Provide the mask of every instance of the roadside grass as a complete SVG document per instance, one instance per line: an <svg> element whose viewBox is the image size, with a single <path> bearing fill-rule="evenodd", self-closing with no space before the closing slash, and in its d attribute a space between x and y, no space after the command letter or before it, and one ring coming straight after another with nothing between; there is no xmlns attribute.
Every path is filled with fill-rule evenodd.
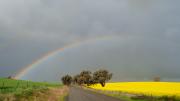
<svg viewBox="0 0 180 101"><path fill-rule="evenodd" d="M63 93L59 95L57 94L60 92L57 92L53 93L56 89L60 90L63 89L63 85L59 83L55 83L41 82L36 82L20 80L16 80L10 79L0 78L0 101L47 101L49 99L53 99L53 101L56 101L57 97L61 97L59 98L64 99L64 96L66 96L66 92L65 95ZM61 100L59 101L63 101L65 100ZM53 94L51 94L52 92ZM56 94L54 93L58 93Z"/></svg>
<svg viewBox="0 0 180 101"><path fill-rule="evenodd" d="M66 93L60 96L59 97L59 101L66 101L66 99L68 95L67 91Z"/></svg>
<svg viewBox="0 0 180 101"><path fill-rule="evenodd" d="M45 95L46 95L49 90L48 88L35 88L37 89L33 88L28 88L23 90L18 89L18 91L11 93L4 93L2 94L1 92L0 97L0 101L35 101L35 99L38 99L38 101L42 101L48 97L44 96Z"/></svg>
<svg viewBox="0 0 180 101"><path fill-rule="evenodd" d="M139 95L135 95L132 97L125 95L121 94L123 95L119 94L110 94L104 93L105 95L114 97L125 101L180 101L180 99L174 96L169 97L171 96L165 96L157 97L153 96Z"/></svg>

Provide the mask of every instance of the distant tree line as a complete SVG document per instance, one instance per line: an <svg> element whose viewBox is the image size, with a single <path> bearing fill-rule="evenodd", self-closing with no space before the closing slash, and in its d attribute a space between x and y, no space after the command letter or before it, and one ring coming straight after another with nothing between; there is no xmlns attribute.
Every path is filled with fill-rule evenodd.
<svg viewBox="0 0 180 101"><path fill-rule="evenodd" d="M109 73L109 71L104 69L99 69L101 70L95 71L93 74L92 72L87 70L85 72L85 70L81 72L73 77L69 75L66 75L61 78L63 84L68 86L72 84L72 82L75 86L75 84L77 85L81 85L86 84L88 86L96 84L99 84L97 83L101 84L102 87L104 87L106 82L110 80L112 77L112 73Z"/></svg>

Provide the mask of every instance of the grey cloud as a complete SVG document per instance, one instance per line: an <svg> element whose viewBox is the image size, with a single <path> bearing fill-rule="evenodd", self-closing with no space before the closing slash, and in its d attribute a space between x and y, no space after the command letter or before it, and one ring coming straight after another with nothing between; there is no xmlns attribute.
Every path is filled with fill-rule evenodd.
<svg viewBox="0 0 180 101"><path fill-rule="evenodd" d="M173 57L179 54L178 50L180 49L179 44L180 21L179 20L180 16L179 9L180 9L179 5L180 1L178 0L172 0L174 1L166 0L122 0L79 0L73 1L75 0L32 0L28 1L20 0L16 1L12 0L2 0L0 3L0 55L1 53L0 62L0 69L3 73L0 74L0 76L6 76L12 73L17 72L21 68L29 64L34 60L47 53L48 52L64 46L66 44L74 42L76 40L91 38L102 36L118 35L121 37L137 37L143 39L144 46L149 45L152 47L151 50L158 48L155 44L150 45L152 40L157 40L155 41L161 45L158 46L163 48L164 43L176 48L169 48L173 50L164 49L165 50L161 50L163 55L170 59L166 61L172 62ZM173 51L175 54L166 53L166 51ZM145 47L139 47L143 50ZM142 43L136 43L139 45ZM131 49L127 49L128 52ZM119 65L118 63L113 65ZM174 61L176 65L176 61L174 60Z"/></svg>

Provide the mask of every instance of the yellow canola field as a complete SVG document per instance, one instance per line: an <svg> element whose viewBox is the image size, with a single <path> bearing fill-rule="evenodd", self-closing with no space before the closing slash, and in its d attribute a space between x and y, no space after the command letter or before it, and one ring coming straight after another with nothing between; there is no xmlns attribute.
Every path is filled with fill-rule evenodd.
<svg viewBox="0 0 180 101"><path fill-rule="evenodd" d="M105 87L101 87L101 85L99 84L91 86L89 87L100 90L117 91L130 93L134 94L138 94L157 96L176 96L180 97L180 82L120 82L116 83L107 83Z"/></svg>

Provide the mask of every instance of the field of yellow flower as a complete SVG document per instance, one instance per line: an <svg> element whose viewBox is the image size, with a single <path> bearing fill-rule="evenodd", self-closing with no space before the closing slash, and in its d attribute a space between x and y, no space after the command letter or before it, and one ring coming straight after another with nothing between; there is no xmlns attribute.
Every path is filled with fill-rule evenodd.
<svg viewBox="0 0 180 101"><path fill-rule="evenodd" d="M180 82L120 82L116 83L107 83L105 87L101 87L101 85L97 84L98 85L89 86L92 88L100 90L117 91L130 93L134 94L138 94L157 96L176 96L180 97Z"/></svg>

